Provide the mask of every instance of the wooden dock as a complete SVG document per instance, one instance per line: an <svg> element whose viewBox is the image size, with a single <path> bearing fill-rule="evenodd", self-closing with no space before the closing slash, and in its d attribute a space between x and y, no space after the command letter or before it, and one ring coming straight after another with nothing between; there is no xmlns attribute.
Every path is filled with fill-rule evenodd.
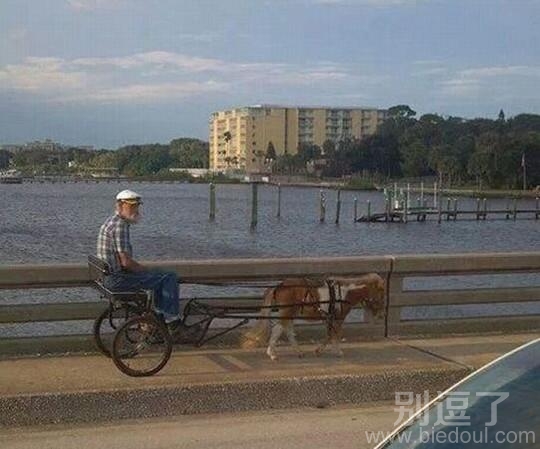
<svg viewBox="0 0 540 449"><path fill-rule="evenodd" d="M404 188L399 188L396 182L392 187L387 187L383 190L385 201L384 212L371 213L371 202L367 201L367 214L357 217L357 205L355 199L355 207L354 222L383 223L406 223L410 221L425 222L427 218L436 216L438 223L444 221L455 221L461 217L484 222L488 217L498 219L515 220L519 218L539 220L540 216L540 198L536 195L535 208L518 208L518 198L510 198L505 209L488 209L487 198L476 197L476 209L459 209L458 199L447 197L444 202L440 186L434 182L432 199L429 203L425 197L432 189L425 190L423 183L421 184L420 195L415 202L411 201L411 188L409 184Z"/></svg>
<svg viewBox="0 0 540 449"><path fill-rule="evenodd" d="M376 213L363 215L356 219L356 222L367 222L372 223L383 222L406 223L410 221L424 222L429 217L437 217L437 222L446 221L457 221L458 217L462 217L478 221L493 218L510 220L525 219L540 219L540 212L539 201L537 197L535 209L518 209L515 201L513 207L509 207L505 209L488 209L486 199L480 207L480 200L477 201L477 207L475 210L467 209L458 210L457 205L457 201L454 202L454 207L445 209L427 208L413 208L409 209L406 207L391 209L388 204L385 212Z"/></svg>

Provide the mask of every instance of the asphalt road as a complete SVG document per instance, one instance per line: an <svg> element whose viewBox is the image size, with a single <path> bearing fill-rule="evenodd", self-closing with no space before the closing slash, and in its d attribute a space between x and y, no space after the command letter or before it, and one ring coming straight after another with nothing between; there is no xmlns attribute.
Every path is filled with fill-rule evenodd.
<svg viewBox="0 0 540 449"><path fill-rule="evenodd" d="M5 449L140 449L175 449L179 448L194 449L266 449L335 449L370 449L376 444L367 442L366 432L390 431L399 414L393 412L394 403L377 403L353 407L340 407L324 409L309 409L216 415L196 415L162 419L133 420L100 425L56 426L5 429L0 431L0 448Z"/></svg>

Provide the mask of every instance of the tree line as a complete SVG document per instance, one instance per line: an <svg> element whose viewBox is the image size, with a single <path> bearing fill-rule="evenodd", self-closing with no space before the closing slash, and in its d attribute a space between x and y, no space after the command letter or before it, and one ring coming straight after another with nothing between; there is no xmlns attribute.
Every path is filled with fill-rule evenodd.
<svg viewBox="0 0 540 449"><path fill-rule="evenodd" d="M444 186L472 184L493 188L522 188L524 167L526 171L526 182L528 187L540 185L540 114L520 114L507 120L502 109L496 120L482 118L468 119L457 117L445 117L435 114L426 114L416 119L416 112L406 105L398 105L389 109L389 118L382 123L375 134L359 139L345 139L337 143L326 141L321 148L315 145L301 144L296 155L284 154L277 157L273 165L274 169L280 172L291 173L305 172L309 162L323 162L320 172L323 177L339 177L364 173L382 179L412 178L436 176Z"/></svg>
<svg viewBox="0 0 540 449"><path fill-rule="evenodd" d="M38 148L24 149L12 153L0 149L0 168L6 168L11 165L29 174L63 174L71 172L77 173L95 170L109 170L126 176L148 176L163 175L169 172L169 168L208 168L209 156L208 142L192 138L180 138L172 140L169 144L151 144L123 146L115 150L91 150L79 148L47 149Z"/></svg>
<svg viewBox="0 0 540 449"><path fill-rule="evenodd" d="M265 152L257 155L264 163L264 167L278 173L307 173L315 167L318 174L323 177L363 176L379 180L406 178L435 177L445 186L471 185L494 188L522 188L525 170L527 187L540 186L540 114L519 114L507 120L502 109L497 119L445 117L435 114L426 114L416 118L416 112L406 105L398 105L389 109L389 116L374 134L361 139L345 139L338 142L327 141L321 146L301 143L296 154L283 154L270 142ZM54 174L77 173L99 169L112 170L119 174L130 176L163 176L169 172L169 168L209 168L209 142L191 138L177 138L166 144L127 145L114 150L91 150L78 148L48 149L26 149L11 153L0 149L0 170L12 166L28 174Z"/></svg>

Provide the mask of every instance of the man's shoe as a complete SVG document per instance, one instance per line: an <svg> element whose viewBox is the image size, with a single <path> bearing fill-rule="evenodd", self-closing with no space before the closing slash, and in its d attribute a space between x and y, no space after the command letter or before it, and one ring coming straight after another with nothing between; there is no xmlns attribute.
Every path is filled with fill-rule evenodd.
<svg viewBox="0 0 540 449"><path fill-rule="evenodd" d="M181 332L184 326L181 319L180 319L167 323L167 329L172 338L173 337L178 333Z"/></svg>

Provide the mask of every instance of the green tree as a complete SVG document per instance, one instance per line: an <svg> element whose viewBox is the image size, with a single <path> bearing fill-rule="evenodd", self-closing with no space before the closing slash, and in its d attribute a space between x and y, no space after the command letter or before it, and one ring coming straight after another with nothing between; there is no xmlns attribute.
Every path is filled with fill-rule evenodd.
<svg viewBox="0 0 540 449"><path fill-rule="evenodd" d="M209 164L209 148L208 143L198 139L186 138L172 140L169 145L170 147L171 163L174 167L183 168L208 168Z"/></svg>
<svg viewBox="0 0 540 449"><path fill-rule="evenodd" d="M416 115L416 111L415 111L407 105L398 105L391 107L388 109L388 113L389 117L394 118L411 118L415 116Z"/></svg>
<svg viewBox="0 0 540 449"><path fill-rule="evenodd" d="M170 155L168 145L154 144L146 145L135 145L119 148L116 152L118 167L123 173L132 176L145 176L154 175L162 170L171 166L172 159Z"/></svg>
<svg viewBox="0 0 540 449"><path fill-rule="evenodd" d="M330 159L334 158L336 151L336 146L333 140L325 140L322 147L322 151L326 159Z"/></svg>
<svg viewBox="0 0 540 449"><path fill-rule="evenodd" d="M117 154L112 151L102 151L98 151L88 162L88 166L96 168L118 168Z"/></svg>
<svg viewBox="0 0 540 449"><path fill-rule="evenodd" d="M297 155L304 164L310 161L320 158L322 152L320 147L316 145L307 143L299 143Z"/></svg>
<svg viewBox="0 0 540 449"><path fill-rule="evenodd" d="M6 150L0 149L0 169L4 169L9 167L10 160L12 156L11 153Z"/></svg>
<svg viewBox="0 0 540 449"><path fill-rule="evenodd" d="M402 159L401 166L404 176L411 177L420 177L429 174L428 150L422 141L417 140L403 147L401 151L402 155Z"/></svg>
<svg viewBox="0 0 540 449"><path fill-rule="evenodd" d="M269 141L266 152L265 159L265 160L269 161L273 161L277 159L277 156L275 148L272 142L270 141Z"/></svg>
<svg viewBox="0 0 540 449"><path fill-rule="evenodd" d="M452 146L445 144L439 145L432 148L429 155L429 167L436 172L439 178L440 185L446 185L446 187L450 187L459 174L460 166L459 160Z"/></svg>

